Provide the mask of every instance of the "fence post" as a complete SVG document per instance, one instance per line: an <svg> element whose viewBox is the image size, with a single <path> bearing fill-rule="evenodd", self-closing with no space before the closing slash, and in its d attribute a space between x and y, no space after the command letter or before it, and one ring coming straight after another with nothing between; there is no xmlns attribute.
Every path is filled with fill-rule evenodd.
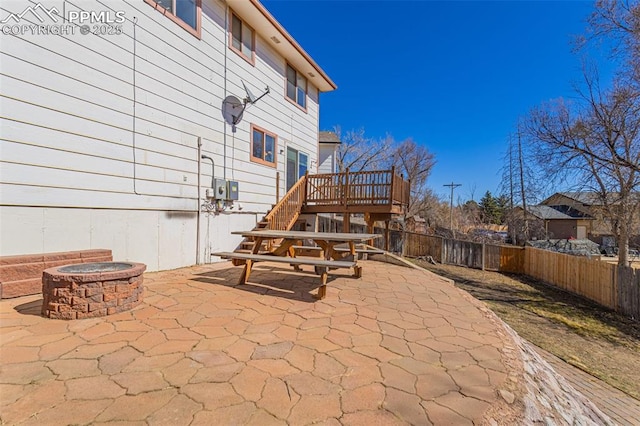
<svg viewBox="0 0 640 426"><path fill-rule="evenodd" d="M482 241L481 259L481 270L484 271L485 269L485 253L486 255L485 248L485 243L483 242Z"/></svg>

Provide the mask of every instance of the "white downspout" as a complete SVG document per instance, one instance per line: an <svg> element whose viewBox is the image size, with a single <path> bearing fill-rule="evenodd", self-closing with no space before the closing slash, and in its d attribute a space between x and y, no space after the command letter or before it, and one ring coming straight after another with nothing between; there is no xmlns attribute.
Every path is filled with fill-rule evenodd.
<svg viewBox="0 0 640 426"><path fill-rule="evenodd" d="M202 264L200 256L201 250L200 232L201 228L201 210L200 206L201 188L201 160L202 142L201 137L198 137L197 142L197 207L196 205L197 211L196 248L196 264L198 265Z"/></svg>

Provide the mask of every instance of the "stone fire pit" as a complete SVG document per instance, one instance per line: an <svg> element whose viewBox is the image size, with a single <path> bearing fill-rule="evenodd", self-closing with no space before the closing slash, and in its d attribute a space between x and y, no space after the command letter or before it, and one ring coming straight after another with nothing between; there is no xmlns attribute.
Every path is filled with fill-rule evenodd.
<svg viewBox="0 0 640 426"><path fill-rule="evenodd" d="M70 320L110 315L131 309L140 303L143 298L143 273L146 269L146 265L140 263L124 262L100 262L94 263L78 264L54 267L47 269L43 272L42 285L43 298L42 315L49 318Z"/></svg>

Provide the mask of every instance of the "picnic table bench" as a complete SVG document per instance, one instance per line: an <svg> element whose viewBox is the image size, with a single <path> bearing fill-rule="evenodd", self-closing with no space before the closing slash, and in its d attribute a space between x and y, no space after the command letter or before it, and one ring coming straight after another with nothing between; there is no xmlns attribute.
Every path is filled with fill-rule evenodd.
<svg viewBox="0 0 640 426"><path fill-rule="evenodd" d="M355 256L356 252L355 242L361 243L382 236L375 234L325 233L300 231L256 230L231 233L254 239L251 253L231 252L211 253L222 258L244 260L245 262L244 269L239 280L239 284L245 284L251 273L252 263L266 261L281 263L287 263L294 266L298 270L299 265L310 265L315 267L315 272L321 276L321 285L318 290L318 298L324 298L326 294L326 287L328 270L332 268L354 268L354 276L358 278L362 276L362 267L358 266L355 258L351 261L341 260L344 255L343 250ZM294 246L299 245L304 240L312 240L324 254L324 259L302 257L298 257ZM267 253L259 253L264 240L281 240L280 245ZM346 243L348 248L339 249L336 245Z"/></svg>
<svg viewBox="0 0 640 426"><path fill-rule="evenodd" d="M357 278L361 276L361 267L358 267L355 261L343 261L327 260L315 258L287 257L278 256L266 254L257 254L230 252L219 252L213 254L222 258L231 259L239 259L246 260L248 264L258 262L267 262L286 263L292 265L307 265L314 266L316 273L320 275L321 279L321 286L318 291L318 298L323 299L326 294L326 286L329 268L355 268ZM245 284L248 279L251 272L251 267L244 269L243 273L240 278L239 284Z"/></svg>
<svg viewBox="0 0 640 426"><path fill-rule="evenodd" d="M296 255L303 254L311 252L315 252L321 255L324 250L322 247L316 246L295 245L291 247L295 250ZM374 248L366 247L366 246L362 248L358 247L355 248L355 254L385 254L384 250ZM340 257L346 254L351 254L351 249L348 247L334 247L333 250L336 255L336 258Z"/></svg>

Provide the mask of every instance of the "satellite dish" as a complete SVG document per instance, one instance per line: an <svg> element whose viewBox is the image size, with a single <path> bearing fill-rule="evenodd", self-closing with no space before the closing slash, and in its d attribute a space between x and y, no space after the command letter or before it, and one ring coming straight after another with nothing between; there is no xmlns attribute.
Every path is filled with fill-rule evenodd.
<svg viewBox="0 0 640 426"><path fill-rule="evenodd" d="M238 98L232 95L230 95L225 98L223 102L222 113L224 119L229 125L234 126L238 124L241 121L245 106Z"/></svg>
<svg viewBox="0 0 640 426"><path fill-rule="evenodd" d="M255 96L249 89L245 84L242 80L242 83L245 90L247 96L244 100L245 108L247 104L253 104L255 103L263 97L270 93L270 90L268 86L266 88L264 93L258 97Z"/></svg>
<svg viewBox="0 0 640 426"><path fill-rule="evenodd" d="M271 92L268 86L267 86L264 93L257 98L247 87L243 81L242 83L247 96L242 101L233 95L229 95L223 100L222 113L225 122L232 126L232 131L235 132L237 124L241 121L244 111L249 104L253 104Z"/></svg>
<svg viewBox="0 0 640 426"><path fill-rule="evenodd" d="M244 88L247 95L247 97L244 101L252 104L257 101L257 99L245 84L246 83L242 82Z"/></svg>

